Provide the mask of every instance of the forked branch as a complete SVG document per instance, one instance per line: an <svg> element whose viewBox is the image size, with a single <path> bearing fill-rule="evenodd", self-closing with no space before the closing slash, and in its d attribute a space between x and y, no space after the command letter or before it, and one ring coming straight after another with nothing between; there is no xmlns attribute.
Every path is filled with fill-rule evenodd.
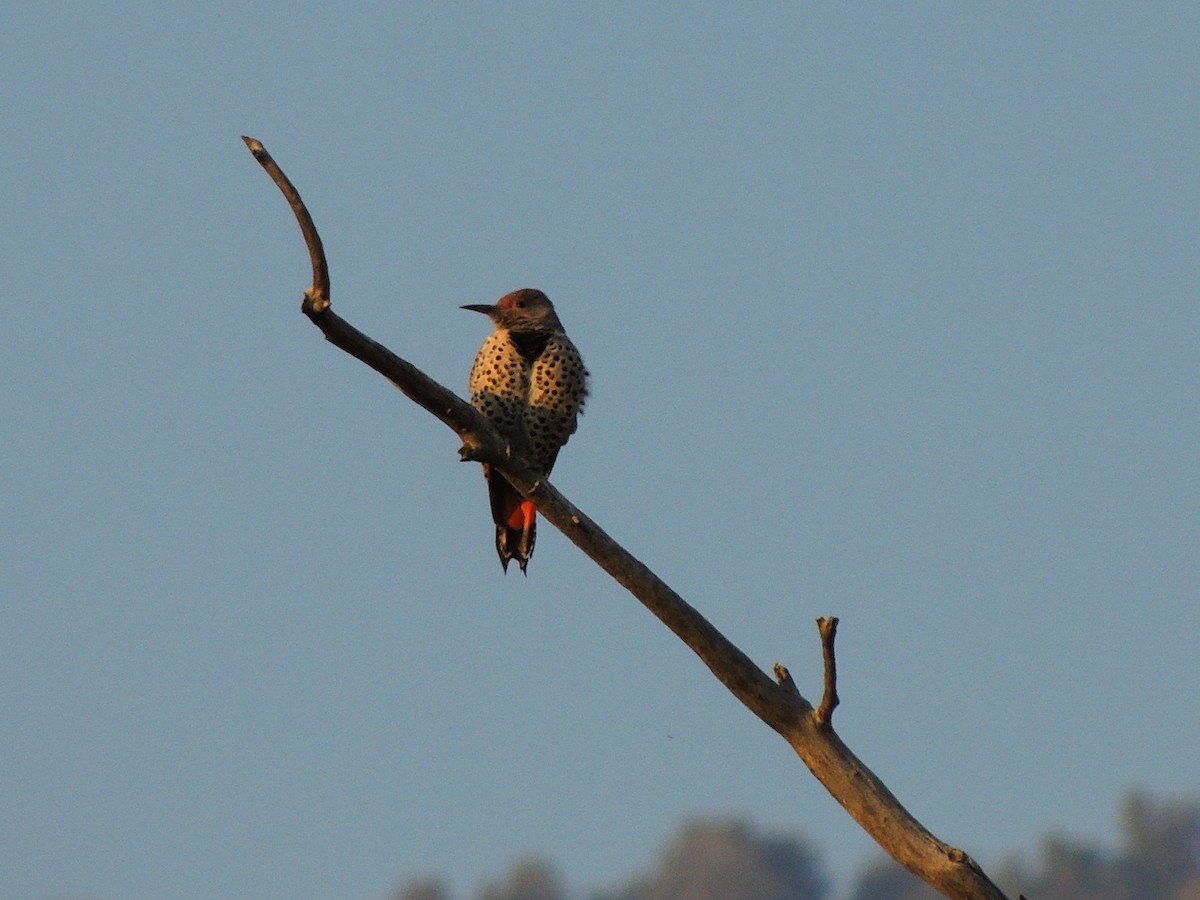
<svg viewBox="0 0 1200 900"><path fill-rule="evenodd" d="M826 728L831 728L832 713L839 703L836 683L837 679L834 643L839 620L835 617L817 619L817 623L822 645L824 669L824 690L822 699L814 714L817 723Z"/></svg>
<svg viewBox="0 0 1200 900"><path fill-rule="evenodd" d="M299 194L259 141L243 138L250 150L285 195L301 227L313 264L313 283L305 293L302 310L332 343L377 371L459 435L462 459L486 462L502 473L554 525L690 647L711 671L747 708L785 739L829 792L893 859L948 897L976 900L1005 900L1003 894L968 855L939 841L911 816L878 778L841 741L831 726L831 715L838 702L833 647L837 619L818 620L826 668L823 699L815 709L799 692L786 669L776 665L777 684L647 567L619 545L522 459L513 457L486 419L459 397L334 314L330 307L329 276L319 235Z"/></svg>

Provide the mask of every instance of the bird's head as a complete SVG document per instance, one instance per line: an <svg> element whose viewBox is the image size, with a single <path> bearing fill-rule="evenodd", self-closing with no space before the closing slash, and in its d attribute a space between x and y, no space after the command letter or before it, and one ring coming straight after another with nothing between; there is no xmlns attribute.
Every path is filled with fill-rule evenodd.
<svg viewBox="0 0 1200 900"><path fill-rule="evenodd" d="M520 331L562 331L563 327L549 298L540 290L525 288L507 294L494 305L478 304L465 305L460 308L487 314L498 328Z"/></svg>

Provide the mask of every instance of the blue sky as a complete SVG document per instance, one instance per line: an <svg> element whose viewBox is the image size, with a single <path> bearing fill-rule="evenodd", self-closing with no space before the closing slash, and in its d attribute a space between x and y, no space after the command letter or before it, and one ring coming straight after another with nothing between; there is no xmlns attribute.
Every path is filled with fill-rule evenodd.
<svg viewBox="0 0 1200 900"><path fill-rule="evenodd" d="M578 887L603 885L644 863L685 815L734 812L809 836L843 879L873 848L775 735L738 705L677 640L548 526L526 578L500 574L478 467L457 463L454 436L367 369L326 344L298 311L308 263L290 212L238 138L260 137L303 191L326 241L339 313L459 392L488 323L458 309L528 285L547 291L595 377L586 417L556 466L554 483L766 667L782 660L810 696L820 691L816 616L841 617L839 733L933 832L989 863L1053 830L1111 841L1115 798L1129 787L1193 797L1200 788L1198 363L1200 231L1200 11L1192 4L815 5L451 4L173 7L167 4L12 5L0 16L1 192L8 304L0 368L5 474L0 484L0 896L379 898L406 877L435 870L464 892L530 850L551 856Z"/></svg>

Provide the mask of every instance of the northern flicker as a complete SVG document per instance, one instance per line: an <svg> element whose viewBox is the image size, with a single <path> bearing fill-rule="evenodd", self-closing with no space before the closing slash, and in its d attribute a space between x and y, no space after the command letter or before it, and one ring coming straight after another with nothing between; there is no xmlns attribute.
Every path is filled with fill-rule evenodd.
<svg viewBox="0 0 1200 900"><path fill-rule="evenodd" d="M477 353L469 378L471 404L484 414L513 449L548 476L562 447L574 432L585 399L587 374L579 352L567 336L550 300L538 289L520 289L504 296L494 305L466 305L461 308L487 314L496 328ZM503 476L483 465L496 532L496 548L504 571L515 557L523 573L534 550L537 524L533 504L523 498Z"/></svg>

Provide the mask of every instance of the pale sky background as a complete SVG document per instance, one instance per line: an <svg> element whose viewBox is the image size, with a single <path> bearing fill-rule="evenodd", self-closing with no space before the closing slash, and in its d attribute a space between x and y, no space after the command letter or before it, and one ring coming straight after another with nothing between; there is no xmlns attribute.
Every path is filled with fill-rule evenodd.
<svg viewBox="0 0 1200 900"><path fill-rule="evenodd" d="M457 462L455 437L369 370L330 346L298 311L309 265L290 211L238 138L260 137L305 194L330 253L335 310L460 393L488 323L458 309L527 285L547 290L595 377L586 417L557 464L553 482L764 666L784 661L810 697L820 692L816 616L841 616L839 733L933 832L990 865L1052 830L1112 842L1117 797L1131 786L1174 798L1200 792L1200 414L1200 51L1200 5L1180 4L586 4L217 5L12 3L0 15L0 194L5 293L0 544L0 895L5 898L381 898L407 877L440 871L463 893L531 851L550 856L578 889L601 887L646 864L689 813L731 813L809 836L843 884L874 848L778 737L741 708L673 636L547 525L526 578L499 570L479 467Z"/></svg>

